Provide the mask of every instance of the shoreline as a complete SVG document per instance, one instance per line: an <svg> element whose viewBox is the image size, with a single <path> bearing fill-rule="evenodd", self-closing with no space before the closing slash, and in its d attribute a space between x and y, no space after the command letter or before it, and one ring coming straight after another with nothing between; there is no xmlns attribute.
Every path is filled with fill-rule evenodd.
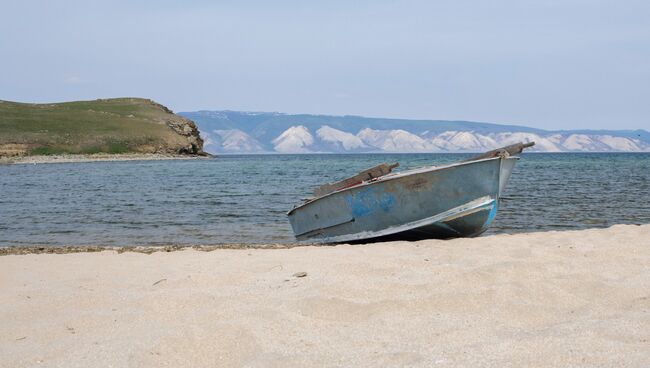
<svg viewBox="0 0 650 368"><path fill-rule="evenodd" d="M61 254L26 254L0 258L0 367L176 366L215 367L355 366L465 367L650 366L650 224L642 225L617 225L604 229L528 233L456 239L327 246L301 246L288 249L216 249L208 253L192 249L147 254L111 251Z"/></svg>
<svg viewBox="0 0 650 368"><path fill-rule="evenodd" d="M159 154L137 153L110 154L108 153L99 153L97 154L72 154L50 155L18 156L20 157L0 157L0 165L48 164L57 163L72 163L95 162L135 161L181 160L209 159L215 156L184 155L178 154Z"/></svg>
<svg viewBox="0 0 650 368"><path fill-rule="evenodd" d="M189 250L208 252L227 249L232 250L267 249L289 249L297 247L320 247L335 246L337 245L319 244L285 243L229 243L225 244L215 244L193 245L189 244L145 245L129 245L125 246L101 245L55 245L51 246L45 245L36 245L0 246L0 256L21 255L58 254L91 253L98 252L135 253L150 254L160 252L175 252Z"/></svg>
<svg viewBox="0 0 650 368"><path fill-rule="evenodd" d="M102 245L94 244L72 245L50 245L44 244L0 246L0 257L14 255L64 254L106 252L151 254L161 252L176 252L188 250L194 250L204 252L211 252L221 250L282 249L290 249L300 247L334 247L351 244L345 243L334 244L320 243L296 242L286 243L233 243L211 244L167 244L145 245ZM642 227L650 227L650 224L615 224L605 228L599 227L570 230L558 230L527 232L519 232L511 234L498 234L486 235L474 238L433 239L417 241L400 241L409 244L417 244L423 242L437 242L472 241L476 239L485 239L518 236L541 236L557 234L568 234L592 231L605 231L615 228L626 228L630 229ZM370 246L398 242L398 241L354 244L350 246Z"/></svg>

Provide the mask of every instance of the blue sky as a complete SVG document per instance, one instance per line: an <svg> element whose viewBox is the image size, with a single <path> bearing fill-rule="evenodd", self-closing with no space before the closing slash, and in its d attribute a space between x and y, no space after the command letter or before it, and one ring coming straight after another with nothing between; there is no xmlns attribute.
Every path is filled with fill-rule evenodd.
<svg viewBox="0 0 650 368"><path fill-rule="evenodd" d="M126 96L152 97L176 111L222 109L411 118L466 120L521 124L546 129L594 128L599 129L650 129L650 1L559 0L555 1L311 1L50 1L0 1L0 99L33 102L46 102Z"/></svg>

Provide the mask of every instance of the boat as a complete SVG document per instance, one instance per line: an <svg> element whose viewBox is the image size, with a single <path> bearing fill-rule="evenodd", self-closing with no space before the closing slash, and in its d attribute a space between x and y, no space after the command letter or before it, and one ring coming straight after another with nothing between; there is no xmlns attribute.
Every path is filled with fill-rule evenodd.
<svg viewBox="0 0 650 368"><path fill-rule="evenodd" d="M521 152L525 149L533 146L534 142L515 144L490 151L466 160L446 165L425 167L393 173L393 169L399 165L384 163L337 182L322 185L314 190L314 197L309 198L286 213L297 241L315 243L352 243L394 240L417 240L434 238L475 237L486 231L496 216L500 198Z"/></svg>

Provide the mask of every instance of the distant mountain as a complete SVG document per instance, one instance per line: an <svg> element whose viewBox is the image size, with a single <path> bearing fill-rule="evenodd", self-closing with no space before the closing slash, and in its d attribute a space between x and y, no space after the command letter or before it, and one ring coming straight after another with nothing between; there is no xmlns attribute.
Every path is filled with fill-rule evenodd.
<svg viewBox="0 0 650 368"><path fill-rule="evenodd" d="M224 111L199 111L178 113L196 123L205 142L204 149L210 153L330 153L369 152L481 152L517 142L536 141L533 151L549 152L650 152L650 132L643 130L580 130L550 131L521 126L462 121L388 119L353 116L293 115L279 113Z"/></svg>

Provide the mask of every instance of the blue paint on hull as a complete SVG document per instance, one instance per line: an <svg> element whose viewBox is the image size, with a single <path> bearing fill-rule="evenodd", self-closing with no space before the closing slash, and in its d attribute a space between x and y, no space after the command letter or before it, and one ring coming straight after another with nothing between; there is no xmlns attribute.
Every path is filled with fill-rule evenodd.
<svg viewBox="0 0 650 368"><path fill-rule="evenodd" d="M370 215L379 210L386 212L389 212L394 206L396 201L394 195L384 192L378 193L378 187L368 186L362 190L345 197L348 208L354 218L358 218Z"/></svg>

